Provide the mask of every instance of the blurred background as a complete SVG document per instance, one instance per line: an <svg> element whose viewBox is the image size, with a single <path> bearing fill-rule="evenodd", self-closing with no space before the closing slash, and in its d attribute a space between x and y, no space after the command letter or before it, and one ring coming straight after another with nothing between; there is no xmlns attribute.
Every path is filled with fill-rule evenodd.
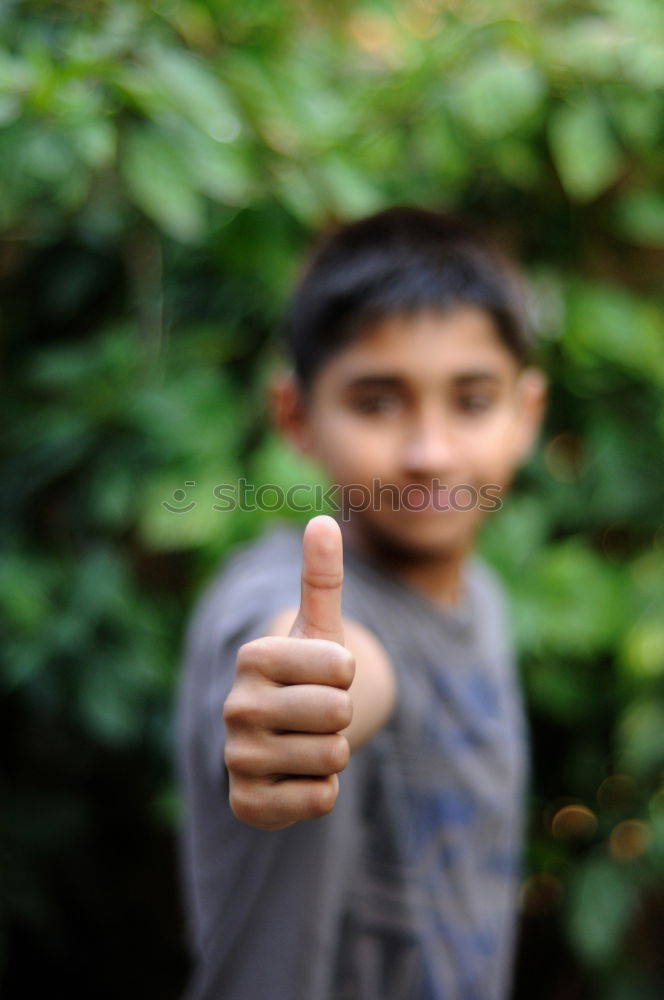
<svg viewBox="0 0 664 1000"><path fill-rule="evenodd" d="M457 210L479 221L524 264L541 360L552 380L551 407L539 451L521 475L506 510L488 523L482 549L508 580L533 738L533 770L514 1000L648 1000L664 996L664 174L664 6L660 0L293 0L5 1L0 8L0 266L2 345L2 502L0 722L0 992L9 1000L49 989L76 998L177 998L187 973L176 871L177 800L172 777L172 708L184 622L198 591L229 547L261 531L270 513L214 511L214 486L238 481L290 483L315 474L288 456L267 427L263 386L279 355L280 316L304 249L320 227L399 202Z"/></svg>

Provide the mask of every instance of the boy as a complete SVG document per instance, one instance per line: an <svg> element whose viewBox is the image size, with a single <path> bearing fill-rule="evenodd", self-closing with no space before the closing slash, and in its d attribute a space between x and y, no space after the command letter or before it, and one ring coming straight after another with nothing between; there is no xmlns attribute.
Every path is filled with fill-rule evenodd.
<svg viewBox="0 0 664 1000"><path fill-rule="evenodd" d="M183 844L188 906L197 966L189 995L194 1000L495 1000L508 996L525 765L523 724L498 584L471 550L478 529L532 445L542 413L544 390L541 374L526 366L528 337L513 273L475 232L457 220L423 210L400 207L343 227L319 247L295 294L287 330L295 371L275 386L275 410L281 430L299 451L316 458L343 498L341 521L315 516L303 533L281 527L235 555L200 604L190 628L180 708L180 763L188 816Z"/></svg>

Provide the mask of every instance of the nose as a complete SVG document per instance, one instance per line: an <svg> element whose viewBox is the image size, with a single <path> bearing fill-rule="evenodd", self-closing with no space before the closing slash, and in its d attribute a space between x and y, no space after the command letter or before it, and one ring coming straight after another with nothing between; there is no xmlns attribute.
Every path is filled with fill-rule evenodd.
<svg viewBox="0 0 664 1000"><path fill-rule="evenodd" d="M407 432L402 457L403 471L413 479L429 478L435 476L443 478L454 466L454 446L452 430L444 419L444 415L436 411L423 412L414 417L412 423Z"/></svg>

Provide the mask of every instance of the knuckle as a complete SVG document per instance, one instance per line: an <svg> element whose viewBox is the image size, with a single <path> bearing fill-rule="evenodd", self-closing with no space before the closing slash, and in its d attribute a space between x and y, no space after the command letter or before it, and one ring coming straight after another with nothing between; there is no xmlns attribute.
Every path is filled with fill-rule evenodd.
<svg viewBox="0 0 664 1000"><path fill-rule="evenodd" d="M261 671L269 664L271 656L271 650L270 637L262 637L246 643L239 647L236 658L236 669L238 673Z"/></svg>
<svg viewBox="0 0 664 1000"><path fill-rule="evenodd" d="M351 695L345 690L342 694L342 723L341 728L344 729L351 723L353 716L353 701Z"/></svg>
<svg viewBox="0 0 664 1000"><path fill-rule="evenodd" d="M246 741L238 738L229 738L226 742L224 752L224 761L227 768L231 774L241 774L250 770L251 753L248 749Z"/></svg>
<svg viewBox="0 0 664 1000"><path fill-rule="evenodd" d="M261 728L265 714L265 688L261 689L260 685L247 679L236 681L224 703L222 713L224 723L228 729L253 728Z"/></svg>
<svg viewBox="0 0 664 1000"><path fill-rule="evenodd" d="M355 658L350 650L336 642L327 639L318 641L326 643L321 651L322 662L324 666L327 683L340 688L347 688L351 685L355 671Z"/></svg>
<svg viewBox="0 0 664 1000"><path fill-rule="evenodd" d="M231 810L236 818L248 825L253 826L261 825L265 820L261 806L260 799L252 785L246 782L236 781L232 781L229 796L229 802Z"/></svg>
<svg viewBox="0 0 664 1000"><path fill-rule="evenodd" d="M330 568L324 565L320 566L305 564L302 571L302 580L306 585L314 590L320 590L337 591L343 586L343 572L340 568L334 567Z"/></svg>
<svg viewBox="0 0 664 1000"><path fill-rule="evenodd" d="M222 713L224 722L227 728L235 728L246 724L251 716L251 705L237 688L233 688L224 703Z"/></svg>
<svg viewBox="0 0 664 1000"><path fill-rule="evenodd" d="M224 702L222 713L223 720L227 727L233 726L242 716L242 706L235 690L232 690Z"/></svg>
<svg viewBox="0 0 664 1000"><path fill-rule="evenodd" d="M325 719L330 731L336 732L345 728L350 723L352 716L352 702L350 696L347 691L339 690L329 688L326 693Z"/></svg>
<svg viewBox="0 0 664 1000"><path fill-rule="evenodd" d="M230 737L226 739L224 746L223 757L224 764L231 775L236 769L235 764L236 760L235 753L235 741Z"/></svg>
<svg viewBox="0 0 664 1000"><path fill-rule="evenodd" d="M255 643L245 643L239 647L236 656L236 671L240 672L246 669L252 661L254 653L253 648Z"/></svg>
<svg viewBox="0 0 664 1000"><path fill-rule="evenodd" d="M224 749L224 761L229 772L235 775L254 778L258 778L278 770L279 763L273 747L265 732L259 730L255 731L241 729L229 732Z"/></svg>
<svg viewBox="0 0 664 1000"><path fill-rule="evenodd" d="M238 819L242 819L245 813L245 796L243 788L243 783L237 778L231 774L229 784L229 804L232 812Z"/></svg>
<svg viewBox="0 0 664 1000"><path fill-rule="evenodd" d="M334 651L332 665L334 673L334 681L339 687L348 688L352 682L355 671L355 659L351 651L339 644L335 644L336 648Z"/></svg>
<svg viewBox="0 0 664 1000"><path fill-rule="evenodd" d="M308 815L312 818L320 817L326 815L331 812L336 802L338 795L338 780L334 774L329 778L321 780L314 785L309 791L307 807Z"/></svg>
<svg viewBox="0 0 664 1000"><path fill-rule="evenodd" d="M327 748L327 770L330 774L339 772L344 770L348 763L350 754L350 750L348 742L346 738L340 734L336 734L330 738Z"/></svg>

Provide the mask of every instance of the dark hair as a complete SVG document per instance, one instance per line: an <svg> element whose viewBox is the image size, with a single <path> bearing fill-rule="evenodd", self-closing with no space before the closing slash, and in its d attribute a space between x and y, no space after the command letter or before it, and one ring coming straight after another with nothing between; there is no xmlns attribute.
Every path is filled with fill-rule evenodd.
<svg viewBox="0 0 664 1000"><path fill-rule="evenodd" d="M285 331L300 384L306 388L328 359L363 333L369 324L387 317L427 309L446 311L465 304L483 309L494 319L499 336L521 365L527 359L530 339L516 269L471 225L457 217L419 208L395 207L346 225L326 237L316 249L294 293Z"/></svg>

